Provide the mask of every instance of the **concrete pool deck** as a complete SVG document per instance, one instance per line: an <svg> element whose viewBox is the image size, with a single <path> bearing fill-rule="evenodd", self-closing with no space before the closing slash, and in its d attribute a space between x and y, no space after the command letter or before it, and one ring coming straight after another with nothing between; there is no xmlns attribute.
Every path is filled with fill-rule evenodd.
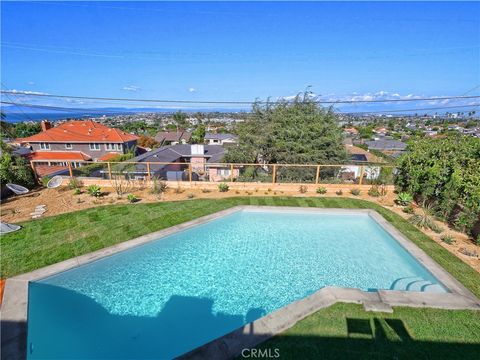
<svg viewBox="0 0 480 360"><path fill-rule="evenodd" d="M252 347L269 338L286 330L300 320L322 308L332 305L337 302L361 303L367 311L392 311L393 306L429 307L447 309L467 309L480 310L480 300L452 276L375 211L366 209L296 208L298 207L258 206L237 206L131 240L24 274L8 279L5 286L1 315L2 351L2 359L26 359L26 345L28 295L28 283L92 262L128 249L154 241L183 230L220 218L238 211L308 212L329 214L368 215L374 220L398 242L447 289L449 293L437 293L385 290L370 292L354 289L326 287L305 298L292 303L236 330L198 348L182 356L182 358L230 358L239 354L242 349Z"/></svg>

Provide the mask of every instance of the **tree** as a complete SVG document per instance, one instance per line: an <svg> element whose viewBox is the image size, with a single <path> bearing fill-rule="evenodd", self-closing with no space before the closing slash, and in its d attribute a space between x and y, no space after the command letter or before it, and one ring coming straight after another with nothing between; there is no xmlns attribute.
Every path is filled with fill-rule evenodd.
<svg viewBox="0 0 480 360"><path fill-rule="evenodd" d="M369 126L360 127L359 130L359 135L361 139L371 139L373 135L374 125L367 125Z"/></svg>
<svg viewBox="0 0 480 360"><path fill-rule="evenodd" d="M149 148L151 149L160 147L160 143L153 138L148 136L142 135L140 135L138 140L137 142L138 146L144 147L145 148Z"/></svg>
<svg viewBox="0 0 480 360"><path fill-rule="evenodd" d="M195 119L196 118L198 122L198 124L202 124L204 120L206 117L204 113L200 112L196 112L194 115Z"/></svg>
<svg viewBox="0 0 480 360"><path fill-rule="evenodd" d="M173 115L173 120L177 126L177 129L184 128L186 128L188 124L187 123L187 114L179 110L175 113Z"/></svg>
<svg viewBox="0 0 480 360"><path fill-rule="evenodd" d="M475 237L480 229L480 171L480 139L454 134L440 139L424 138L413 141L409 144L406 154L399 158L397 165L397 173L395 182L401 191L406 191L414 195L417 199L431 203L439 216L449 222L460 230L468 232Z"/></svg>
<svg viewBox="0 0 480 360"><path fill-rule="evenodd" d="M12 151L11 147L6 144L2 141L0 142L2 153L0 160L0 181L3 185L7 183L14 183L25 186L31 188L35 185L35 180L34 175L32 169L28 163L24 158L20 157L15 157L12 155Z"/></svg>
<svg viewBox="0 0 480 360"><path fill-rule="evenodd" d="M28 137L36 134L41 132L41 127L40 123L30 123L23 122L15 124L15 137Z"/></svg>
<svg viewBox="0 0 480 360"><path fill-rule="evenodd" d="M203 144L206 131L206 130L204 125L199 125L192 133L191 140L190 138L190 143L195 144Z"/></svg>
<svg viewBox="0 0 480 360"><path fill-rule="evenodd" d="M265 164L314 164L343 163L347 158L346 151L342 143L343 137L341 128L338 126L336 116L332 110L320 107L312 98L310 92L298 95L293 101L284 101L273 104L267 102L266 104L254 103L251 116L241 123L236 124L236 132L239 137L239 145L231 148L226 154L226 162L260 163ZM280 179L289 177L287 168L278 168L276 176ZM299 179L300 172L304 173L306 177L311 178L311 173L304 168L294 173L292 179Z"/></svg>

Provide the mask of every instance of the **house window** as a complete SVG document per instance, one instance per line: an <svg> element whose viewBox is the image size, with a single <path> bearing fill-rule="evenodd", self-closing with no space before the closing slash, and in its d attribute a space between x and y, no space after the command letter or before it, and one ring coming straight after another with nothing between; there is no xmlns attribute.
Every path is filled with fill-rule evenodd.
<svg viewBox="0 0 480 360"><path fill-rule="evenodd" d="M73 147L71 143L66 143L65 146L66 149L72 149Z"/></svg>
<svg viewBox="0 0 480 360"><path fill-rule="evenodd" d="M90 150L92 150L96 151L100 150L100 144L96 143L90 143L89 146Z"/></svg>
<svg viewBox="0 0 480 360"><path fill-rule="evenodd" d="M115 150L120 151L122 150L122 146L123 145L119 144L106 143L105 145L105 149L108 151L112 151Z"/></svg>
<svg viewBox="0 0 480 360"><path fill-rule="evenodd" d="M230 173L230 169L218 169L217 171L219 176L225 177L230 176L231 172Z"/></svg>
<svg viewBox="0 0 480 360"><path fill-rule="evenodd" d="M43 150L50 150L50 144L48 143L40 143L40 149Z"/></svg>

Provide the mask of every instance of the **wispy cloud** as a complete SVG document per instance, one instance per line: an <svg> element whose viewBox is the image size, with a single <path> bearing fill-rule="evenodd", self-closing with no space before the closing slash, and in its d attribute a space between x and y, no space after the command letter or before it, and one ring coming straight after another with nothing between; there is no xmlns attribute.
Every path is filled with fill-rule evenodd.
<svg viewBox="0 0 480 360"><path fill-rule="evenodd" d="M33 86L31 85L35 85L35 82L31 81L28 81L27 84L28 85Z"/></svg>
<svg viewBox="0 0 480 360"><path fill-rule="evenodd" d="M198 89L191 87L187 90L191 93L194 93L198 91L196 90Z"/></svg>
<svg viewBox="0 0 480 360"><path fill-rule="evenodd" d="M6 91L14 94L25 95L49 95L47 94L49 93L24 90L11 89Z"/></svg>
<svg viewBox="0 0 480 360"><path fill-rule="evenodd" d="M127 91L136 92L141 91L141 88L138 86L133 85L130 85L122 87L122 90Z"/></svg>

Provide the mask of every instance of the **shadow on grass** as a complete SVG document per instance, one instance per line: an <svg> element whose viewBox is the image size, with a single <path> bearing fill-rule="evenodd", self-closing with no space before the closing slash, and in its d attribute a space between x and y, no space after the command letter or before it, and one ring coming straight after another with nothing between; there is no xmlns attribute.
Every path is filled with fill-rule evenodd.
<svg viewBox="0 0 480 360"><path fill-rule="evenodd" d="M279 353L279 359L409 359L479 359L480 351L480 340L472 338L472 343L445 342L433 341L421 341L413 339L403 321L398 319L374 317L370 319L346 318L347 337L302 336L285 334L277 336L258 346L257 350L259 355ZM248 357L240 355L237 359L243 359ZM251 355L250 351L243 355Z"/></svg>

